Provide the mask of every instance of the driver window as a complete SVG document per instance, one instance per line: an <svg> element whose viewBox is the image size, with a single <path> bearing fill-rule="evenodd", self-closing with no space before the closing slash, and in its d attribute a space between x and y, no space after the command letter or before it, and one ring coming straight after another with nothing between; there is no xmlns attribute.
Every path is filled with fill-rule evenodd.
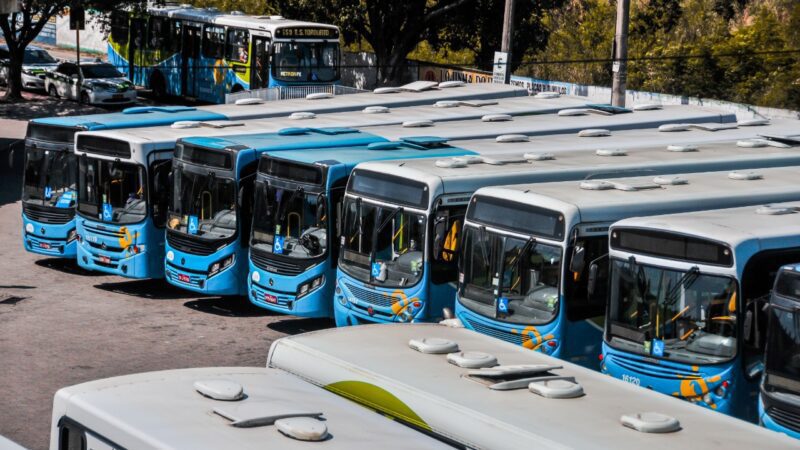
<svg viewBox="0 0 800 450"><path fill-rule="evenodd" d="M438 208L432 226L432 243L434 247L431 260L431 277L433 283L438 284L456 281L458 272L458 264L462 230L464 218L466 211L466 206L447 208Z"/></svg>
<svg viewBox="0 0 800 450"><path fill-rule="evenodd" d="M608 236L600 236L579 238L575 245L570 247L567 252L567 257L570 258L576 245L585 248L584 266L582 271L573 273L566 269L565 276L565 294L570 299L566 303L566 311L568 319L573 321L586 319L604 315L608 291L608 257L602 257L608 254ZM594 291L590 297L588 290L588 282L592 261L598 265ZM570 265L568 260L566 267Z"/></svg>
<svg viewBox="0 0 800 450"><path fill-rule="evenodd" d="M161 228L165 226L167 215L170 189L169 182L169 174L171 170L171 159L154 161L150 166L149 171L152 175L152 181L150 189L152 193L151 203L151 208L153 219L155 226Z"/></svg>

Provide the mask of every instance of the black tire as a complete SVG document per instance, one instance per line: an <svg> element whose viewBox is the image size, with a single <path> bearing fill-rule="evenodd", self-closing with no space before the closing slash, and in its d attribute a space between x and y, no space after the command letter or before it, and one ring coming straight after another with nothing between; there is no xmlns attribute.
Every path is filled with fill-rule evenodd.
<svg viewBox="0 0 800 450"><path fill-rule="evenodd" d="M48 95L53 98L59 98L56 87L52 84L50 84L48 90Z"/></svg>
<svg viewBox="0 0 800 450"><path fill-rule="evenodd" d="M156 71L151 75L150 82L150 86L152 93L155 98L159 100L163 100L166 96L166 84L163 76L160 71Z"/></svg>
<svg viewBox="0 0 800 450"><path fill-rule="evenodd" d="M232 88L231 93L237 93L243 91L244 89L241 85L237 84Z"/></svg>
<svg viewBox="0 0 800 450"><path fill-rule="evenodd" d="M90 98L87 92L82 92L80 96L80 101L79 103L86 105L90 105Z"/></svg>

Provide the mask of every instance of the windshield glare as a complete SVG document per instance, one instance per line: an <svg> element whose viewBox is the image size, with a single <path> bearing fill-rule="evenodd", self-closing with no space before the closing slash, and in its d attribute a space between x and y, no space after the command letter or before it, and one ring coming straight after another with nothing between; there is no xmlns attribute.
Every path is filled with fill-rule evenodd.
<svg viewBox="0 0 800 450"><path fill-rule="evenodd" d="M260 180L256 185L256 193L252 240L251 245L254 249L298 259L318 257L326 253L327 245L327 233L326 229L327 219L323 202L325 197L316 193L306 192L300 187L288 188L273 186Z"/></svg>
<svg viewBox="0 0 800 450"><path fill-rule="evenodd" d="M27 65L46 64L50 64L58 62L50 54L43 50L35 49L26 49L23 59L23 64Z"/></svg>
<svg viewBox="0 0 800 450"><path fill-rule="evenodd" d="M141 166L135 164L82 157L79 163L79 198L78 211L102 222L121 224L140 222L146 217L146 203L144 189L145 172Z"/></svg>
<svg viewBox="0 0 800 450"><path fill-rule="evenodd" d="M418 282L423 272L423 250L426 219L425 215L406 212L401 208L375 205L349 197L345 200L344 211L343 253L340 263L343 269L359 280L366 282L372 282L381 287L403 287L412 285Z"/></svg>
<svg viewBox="0 0 800 450"><path fill-rule="evenodd" d="M525 239L502 235L486 231L480 227L468 226L465 230L463 250L463 281L461 286L460 301L469 308L487 317L495 317L505 322L527 324L543 324L552 321L557 315L559 303L559 287L562 252L561 247L532 241L529 245ZM496 314L495 291L495 283L502 286L500 297L507 299L507 310L501 314ZM494 268L502 264L501 277L496 277Z"/></svg>
<svg viewBox="0 0 800 450"><path fill-rule="evenodd" d="M275 63L274 78L286 81L319 81L328 82L338 79L339 53L338 43L324 42L275 42L274 47L274 59Z"/></svg>
<svg viewBox="0 0 800 450"><path fill-rule="evenodd" d="M180 168L175 168L174 175L173 192L168 222L169 229L186 234L199 236L205 239L224 239L232 237L236 233L237 223L235 184L232 179L217 176L214 172L192 171Z"/></svg>
<svg viewBox="0 0 800 450"><path fill-rule="evenodd" d="M60 208L73 208L77 200L77 194L76 190L77 158L74 153L65 151L51 151L27 147L25 157L23 193L22 198L24 202L45 206Z"/></svg>
<svg viewBox="0 0 800 450"><path fill-rule="evenodd" d="M81 69L84 78L88 79L99 78L122 78L123 76L114 66L110 65L92 65L88 66L82 66Z"/></svg>
<svg viewBox="0 0 800 450"><path fill-rule="evenodd" d="M611 271L611 289L609 301L609 325L611 344L629 350L689 364L719 363L733 357L736 351L737 309L737 284L733 278L722 276L703 274L698 271L685 272L638 264L634 261L613 260ZM663 342L663 355L659 350Z"/></svg>
<svg viewBox="0 0 800 450"><path fill-rule="evenodd" d="M766 361L766 371L770 374L788 378L794 380L800 380L800 303L795 303L795 308L790 309L774 305L772 306L768 331Z"/></svg>

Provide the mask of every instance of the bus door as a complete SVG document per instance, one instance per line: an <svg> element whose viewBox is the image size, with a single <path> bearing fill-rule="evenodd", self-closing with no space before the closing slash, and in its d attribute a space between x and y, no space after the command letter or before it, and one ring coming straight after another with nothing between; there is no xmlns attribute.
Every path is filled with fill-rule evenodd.
<svg viewBox="0 0 800 450"><path fill-rule="evenodd" d="M146 20L139 18L132 18L130 22L130 37L128 49L128 61L129 65L128 72L130 76L130 80L136 85L143 85L144 81L142 74L144 67L145 42L146 38Z"/></svg>
<svg viewBox="0 0 800 450"><path fill-rule="evenodd" d="M269 38L262 36L254 36L252 38L251 65L251 71L250 90L269 87Z"/></svg>
<svg viewBox="0 0 800 450"><path fill-rule="evenodd" d="M192 97L197 97L197 76L198 66L201 62L200 59L201 29L199 25L184 24L181 50L182 56L181 60L182 64L181 71L181 95Z"/></svg>

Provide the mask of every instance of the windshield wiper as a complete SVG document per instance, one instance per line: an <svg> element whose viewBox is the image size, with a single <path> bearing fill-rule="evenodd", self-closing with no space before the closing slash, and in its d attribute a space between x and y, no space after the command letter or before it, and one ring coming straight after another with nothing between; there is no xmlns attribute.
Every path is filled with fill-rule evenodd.
<svg viewBox="0 0 800 450"><path fill-rule="evenodd" d="M523 255L531 249L535 248L536 245L538 245L538 241L531 235L520 250L514 258L507 266L514 267L521 260ZM503 281L506 264L502 261L503 257L501 260L500 277L498 277L497 296L501 297L503 293ZM512 284L512 289L515 284Z"/></svg>
<svg viewBox="0 0 800 450"><path fill-rule="evenodd" d="M371 238L371 248L369 257L370 263L372 263L376 251L377 243L377 236L396 216L404 211L404 207L396 207L382 223L378 227L374 228Z"/></svg>
<svg viewBox="0 0 800 450"><path fill-rule="evenodd" d="M486 227L482 225L478 228L479 234L479 238L481 246L483 260L485 265L488 267L490 266L490 260L491 260L488 247L487 248L486 231Z"/></svg>
<svg viewBox="0 0 800 450"><path fill-rule="evenodd" d="M694 266L685 273L683 275L665 296L665 305L672 305L677 299L677 295L681 289L688 289L699 277L699 267Z"/></svg>

